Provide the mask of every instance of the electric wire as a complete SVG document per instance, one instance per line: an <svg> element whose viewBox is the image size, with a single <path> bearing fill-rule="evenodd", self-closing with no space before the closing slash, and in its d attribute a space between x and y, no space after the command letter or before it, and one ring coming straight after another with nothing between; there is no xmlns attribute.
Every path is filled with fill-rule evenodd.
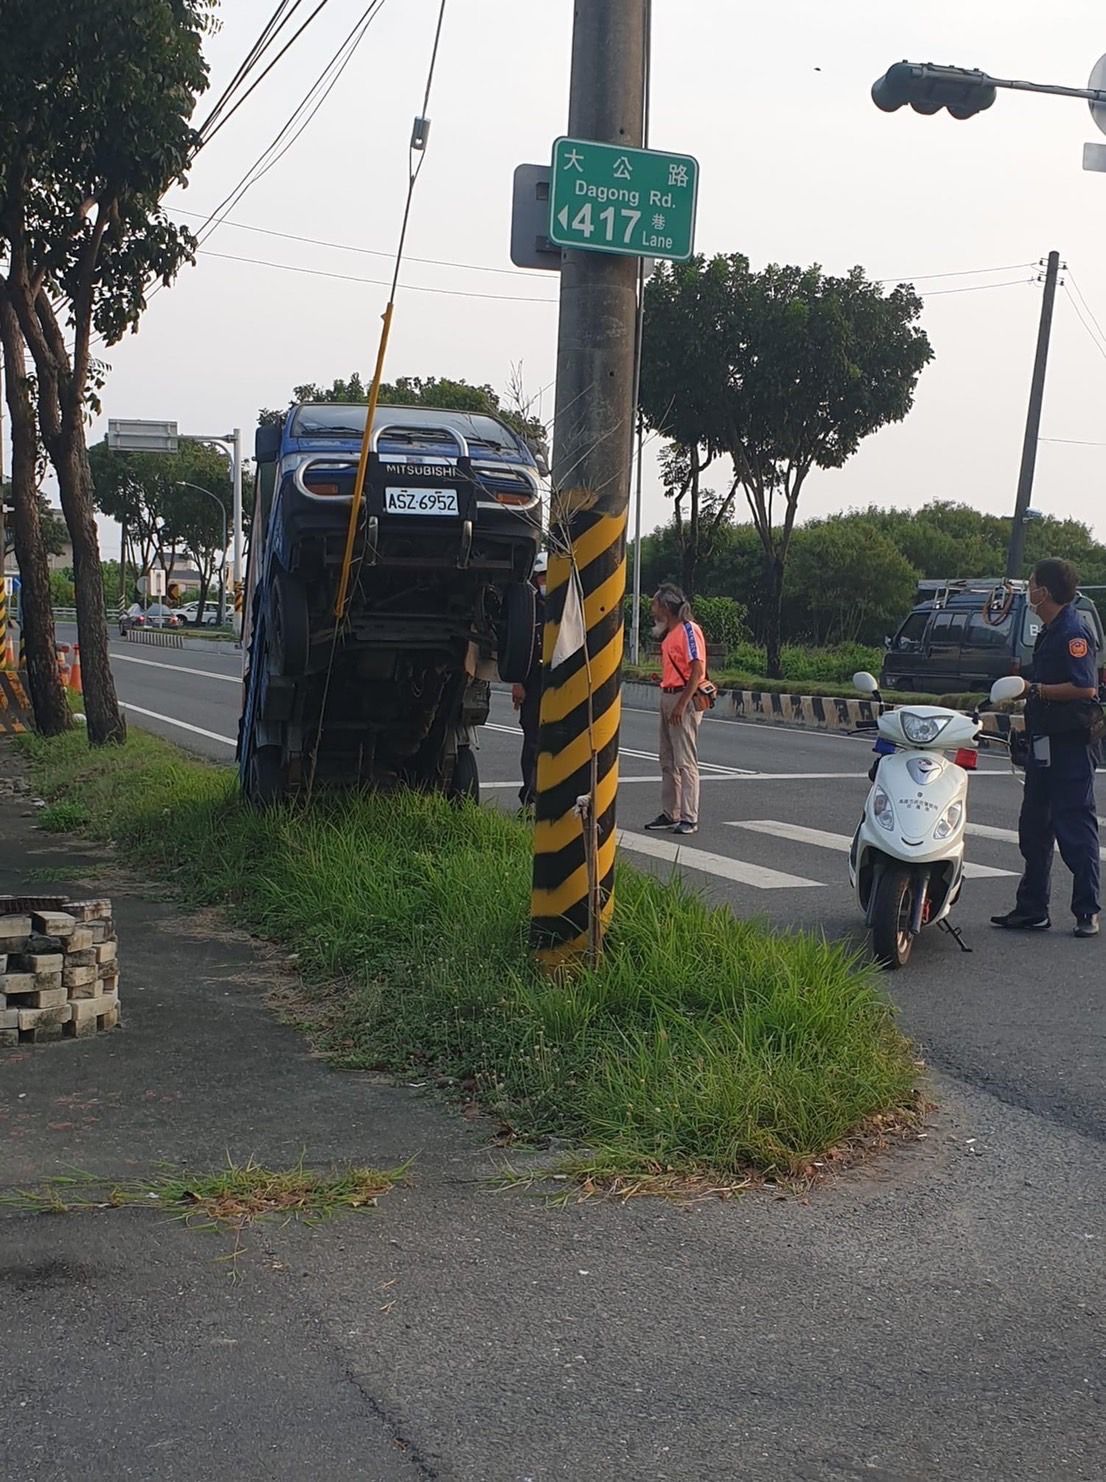
<svg viewBox="0 0 1106 1482"><path fill-rule="evenodd" d="M308 28L330 1L320 0L315 9L246 91L206 134L201 141L203 145L208 144L231 119Z"/></svg>
<svg viewBox="0 0 1106 1482"><path fill-rule="evenodd" d="M346 274L219 252L203 247L198 255L212 258L330 279L345 282L388 287L391 281ZM404 291L489 300L516 302L556 304L556 298L487 293L458 289L451 289L420 285L403 284L399 285Z"/></svg>

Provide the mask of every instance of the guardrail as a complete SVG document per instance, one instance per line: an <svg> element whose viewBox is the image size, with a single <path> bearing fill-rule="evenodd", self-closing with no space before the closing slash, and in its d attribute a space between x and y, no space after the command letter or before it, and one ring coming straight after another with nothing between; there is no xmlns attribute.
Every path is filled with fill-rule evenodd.
<svg viewBox="0 0 1106 1482"><path fill-rule="evenodd" d="M126 641L130 643L137 643L176 649L183 649L183 637L179 631L156 628L128 628L123 635Z"/></svg>

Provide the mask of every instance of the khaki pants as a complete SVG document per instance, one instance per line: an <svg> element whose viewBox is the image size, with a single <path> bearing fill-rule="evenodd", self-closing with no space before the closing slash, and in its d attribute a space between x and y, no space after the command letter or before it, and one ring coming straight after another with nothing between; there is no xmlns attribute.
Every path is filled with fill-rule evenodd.
<svg viewBox="0 0 1106 1482"><path fill-rule="evenodd" d="M700 777L697 752L698 736L702 715L689 703L680 720L674 720L673 713L681 695L661 693L659 756L662 775L662 811L675 822L684 821L697 824L699 820Z"/></svg>

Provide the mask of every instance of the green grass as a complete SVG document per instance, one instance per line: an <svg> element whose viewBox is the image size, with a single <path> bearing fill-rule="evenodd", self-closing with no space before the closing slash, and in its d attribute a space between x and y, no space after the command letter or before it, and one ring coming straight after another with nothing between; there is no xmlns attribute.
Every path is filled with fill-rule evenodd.
<svg viewBox="0 0 1106 1482"><path fill-rule="evenodd" d="M125 748L91 752L79 731L49 742L23 737L40 791L54 809L79 795L84 834L117 843L132 863L170 882L190 904L224 906L241 925L295 949L308 988L298 1014L337 1065L449 1076L524 1136L555 1135L589 1148L590 1166L609 1172L739 1172L752 1168L794 1172L853 1136L875 1117L912 1108L916 1070L909 1045L896 1028L877 975L843 948L806 935L780 935L711 907L674 878L663 882L621 866L616 921L602 966L554 983L535 969L526 945L530 860L529 832L505 815L422 796L349 796L303 809L252 812L238 801L231 771L189 759L156 738L134 731Z"/></svg>

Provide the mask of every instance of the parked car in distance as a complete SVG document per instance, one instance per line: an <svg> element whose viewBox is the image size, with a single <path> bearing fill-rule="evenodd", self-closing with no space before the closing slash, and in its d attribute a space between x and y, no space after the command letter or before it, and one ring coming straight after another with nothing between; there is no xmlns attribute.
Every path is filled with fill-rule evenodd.
<svg viewBox="0 0 1106 1482"><path fill-rule="evenodd" d="M217 626L219 620L218 601L212 601L208 599L204 607L202 622L202 626ZM196 625L199 612L199 601L192 601L179 609L178 614L182 621L190 625Z"/></svg>
<svg viewBox="0 0 1106 1482"><path fill-rule="evenodd" d="M182 626L179 613L162 603L152 603L146 608L135 602L120 619L119 624L120 635L124 636L130 629L143 627L176 628Z"/></svg>
<svg viewBox="0 0 1106 1482"><path fill-rule="evenodd" d="M1029 666L1041 623L1027 602L1027 582L981 579L919 582L914 608L887 642L880 680L881 689L937 695L988 692L995 679L1019 673ZM1106 686L1106 640L1100 615L1092 600L1081 592L1075 600L1097 655L1100 683Z"/></svg>

